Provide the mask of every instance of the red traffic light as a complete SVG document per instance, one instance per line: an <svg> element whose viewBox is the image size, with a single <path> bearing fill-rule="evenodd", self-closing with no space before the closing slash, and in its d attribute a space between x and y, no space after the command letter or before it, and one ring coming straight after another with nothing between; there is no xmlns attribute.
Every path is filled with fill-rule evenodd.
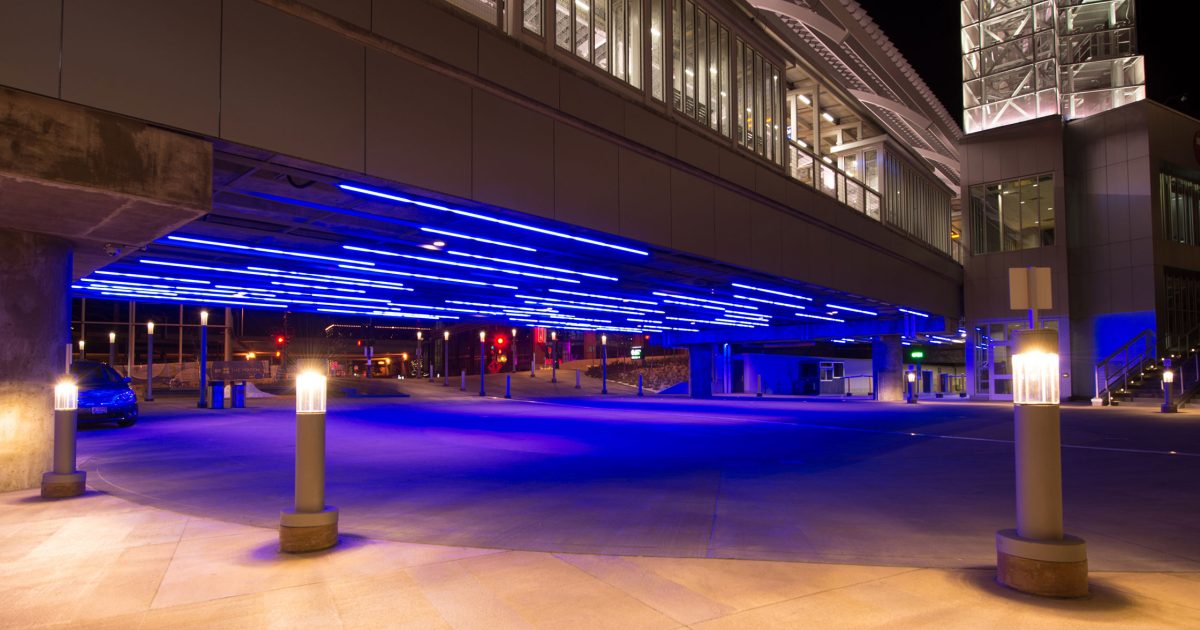
<svg viewBox="0 0 1200 630"><path fill-rule="evenodd" d="M285 341L285 337L281 335L276 337L276 341L277 345L283 345Z"/></svg>
<svg viewBox="0 0 1200 630"><path fill-rule="evenodd" d="M498 335L495 339L495 343L500 346L504 345L505 341L504 337Z"/></svg>

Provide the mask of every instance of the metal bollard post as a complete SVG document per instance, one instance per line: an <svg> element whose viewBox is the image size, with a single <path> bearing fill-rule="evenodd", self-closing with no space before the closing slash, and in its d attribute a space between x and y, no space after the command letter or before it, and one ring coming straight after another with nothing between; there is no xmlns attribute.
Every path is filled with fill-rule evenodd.
<svg viewBox="0 0 1200 630"><path fill-rule="evenodd" d="M575 389L581 389L581 371L576 368L575 373L576 378Z"/></svg>
<svg viewBox="0 0 1200 630"><path fill-rule="evenodd" d="M638 377L637 390L637 397L643 397L643 374L639 373Z"/></svg>
<svg viewBox="0 0 1200 630"><path fill-rule="evenodd" d="M505 398L507 399L511 399L511 374L506 375L506 379Z"/></svg>
<svg viewBox="0 0 1200 630"><path fill-rule="evenodd" d="M460 391L466 391L466 370L462 368L461 373L461 380Z"/></svg>
<svg viewBox="0 0 1200 630"><path fill-rule="evenodd" d="M81 495L85 492L86 472L76 470L76 441L78 389L74 382L64 381L54 386L55 404L53 470L43 474L41 489L41 498L67 498Z"/></svg>
<svg viewBox="0 0 1200 630"><path fill-rule="evenodd" d="M1161 376L1164 395L1164 401L1160 409L1161 413L1174 413L1178 411L1172 400L1172 391L1175 374L1171 369L1172 364L1171 359L1164 359L1164 369Z"/></svg>
<svg viewBox="0 0 1200 630"><path fill-rule="evenodd" d="M763 392L762 377L760 373L757 377L757 390L756 397L762 398Z"/></svg>

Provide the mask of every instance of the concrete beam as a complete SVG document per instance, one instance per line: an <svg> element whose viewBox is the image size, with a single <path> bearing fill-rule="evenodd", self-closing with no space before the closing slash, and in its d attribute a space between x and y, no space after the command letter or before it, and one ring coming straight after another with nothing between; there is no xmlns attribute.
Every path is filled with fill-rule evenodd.
<svg viewBox="0 0 1200 630"><path fill-rule="evenodd" d="M937 334L947 332L947 323L944 317L932 316L926 318L913 318L913 329L909 329L904 318L895 318L863 320L854 320L844 323L835 322L754 328L716 329L694 332L663 331L663 342L665 346L674 347L729 343L770 343L811 341L847 337L870 337L918 333L928 333Z"/></svg>
<svg viewBox="0 0 1200 630"><path fill-rule="evenodd" d="M212 206L212 146L209 142L151 126L129 118L7 88L0 88L0 227L64 238L75 251L73 277L80 277L117 257L106 251L106 244L116 245L125 254L204 215Z"/></svg>

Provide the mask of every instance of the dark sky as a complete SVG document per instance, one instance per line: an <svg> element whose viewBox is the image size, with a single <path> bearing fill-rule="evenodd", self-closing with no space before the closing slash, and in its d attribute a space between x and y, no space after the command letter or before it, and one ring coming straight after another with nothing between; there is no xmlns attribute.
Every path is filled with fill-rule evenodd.
<svg viewBox="0 0 1200 630"><path fill-rule="evenodd" d="M961 123L960 21L958 0L922 0L918 2L894 0L858 0L870 16L878 23L943 103L954 118ZM1145 56L1148 97L1200 119L1200 28L1200 2L1193 0L1141 0L1136 3L1139 52Z"/></svg>

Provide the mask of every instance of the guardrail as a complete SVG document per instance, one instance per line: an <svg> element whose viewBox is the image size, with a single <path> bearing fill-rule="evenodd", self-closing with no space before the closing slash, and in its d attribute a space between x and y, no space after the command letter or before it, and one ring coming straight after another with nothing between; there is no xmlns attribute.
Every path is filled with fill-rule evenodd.
<svg viewBox="0 0 1200 630"><path fill-rule="evenodd" d="M828 157L819 158L812 152L793 141L789 141L789 168L791 177L829 196L877 221L881 221L881 196L864 183L834 166Z"/></svg>

